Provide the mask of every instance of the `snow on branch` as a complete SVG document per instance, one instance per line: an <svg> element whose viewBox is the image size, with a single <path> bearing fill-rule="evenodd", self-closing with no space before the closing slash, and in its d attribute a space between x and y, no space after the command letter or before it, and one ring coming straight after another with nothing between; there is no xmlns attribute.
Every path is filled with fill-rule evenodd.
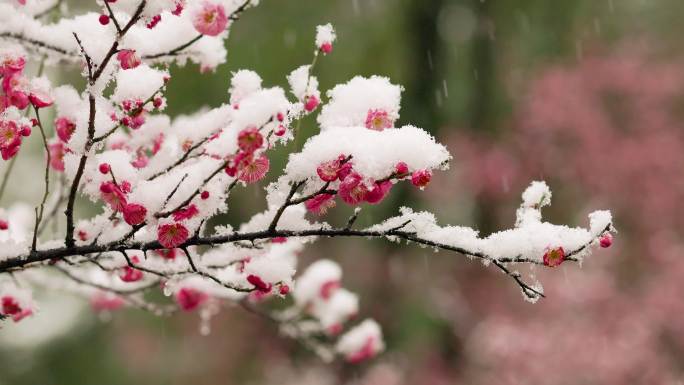
<svg viewBox="0 0 684 385"><path fill-rule="evenodd" d="M236 71L227 85L229 96L224 104L173 118L165 114L167 84L174 79L166 64L192 61L209 71L227 60L223 44L233 23L249 8L257 5L257 0L123 0L99 2L97 12L65 16L59 2L48 0L0 3L0 153L7 166L0 189L0 200L12 176L13 165L24 141L38 130L44 149L44 161L34 165L43 174L41 202L16 202L0 211L0 315L15 322L41 313L32 298L32 288L41 286L89 298L96 312L132 307L163 315L181 311L200 311L203 331L207 333L209 318L230 302L278 324L283 334L298 339L328 361L338 356L354 364L372 357L384 350L380 326L370 319L348 328L359 309L359 297L342 286L342 269L332 260L319 260L298 275L297 256L310 243L321 237L360 237L402 241L478 259L497 268L521 288L525 298L534 302L544 295L540 283L517 270L519 266L557 266L566 261L581 261L594 245L611 246L613 226L609 211L592 212L588 230L543 222L540 209L550 203L551 193L545 182L533 182L525 192L513 228L482 238L472 228L438 225L434 214L401 208L398 216L364 229L353 227L363 205L380 204L398 182L424 189L438 171L447 168L452 155L424 129L408 125L397 128L402 88L383 77L356 77L321 94L314 70L320 56L332 54L336 33L330 24L318 26L312 61L293 70L286 78L291 90L264 85L258 74L249 70ZM267 186L266 208L238 227L206 226L209 220L230 210L232 190L260 182L271 170L270 155L294 139L302 117L318 112L319 133L308 139L301 150L291 153L286 167L276 181ZM80 63L87 86L81 91L70 85L54 85L41 73L29 75L26 64L33 59L45 65ZM339 203L357 208L344 227L331 226L323 217ZM259 303L266 299L284 301L289 305L275 314ZM77 203L78 198L90 199L98 213L88 216ZM160 290L173 301L150 302L146 293ZM54 108L56 119L47 122L42 111ZM57 22L46 22L48 15L57 16Z"/></svg>

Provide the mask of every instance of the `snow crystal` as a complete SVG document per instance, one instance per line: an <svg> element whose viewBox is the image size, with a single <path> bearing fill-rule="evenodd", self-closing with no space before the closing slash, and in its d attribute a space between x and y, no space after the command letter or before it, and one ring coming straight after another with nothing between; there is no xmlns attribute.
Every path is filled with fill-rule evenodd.
<svg viewBox="0 0 684 385"><path fill-rule="evenodd" d="M369 319L367 319L341 336L336 346L336 350L347 357L362 350L369 340L374 341L373 353L377 353L384 350L384 345L382 337L382 331L376 321Z"/></svg>
<svg viewBox="0 0 684 385"><path fill-rule="evenodd" d="M324 44L328 43L332 43L336 40L336 35L332 25L329 23L324 25L320 25L316 27L316 34L315 43L317 47L321 47Z"/></svg>
<svg viewBox="0 0 684 385"><path fill-rule="evenodd" d="M304 306L312 302L319 297L321 287L328 282L340 282L342 275L342 271L339 265L333 261L325 259L321 259L311 264L297 280L293 293L295 301L298 306Z"/></svg>
<svg viewBox="0 0 684 385"><path fill-rule="evenodd" d="M318 79L314 76L310 76L310 65L303 65L291 72L287 77L288 83L290 86L292 94L300 101L303 101L306 96L315 96L320 99L320 93L318 90Z"/></svg>
<svg viewBox="0 0 684 385"><path fill-rule="evenodd" d="M116 89L112 97L113 101L120 103L126 100L137 100L144 101L152 96L164 86L165 80L169 75L167 71L161 71L150 67L147 65L143 64L131 69L118 71L116 78Z"/></svg>
<svg viewBox="0 0 684 385"><path fill-rule="evenodd" d="M542 263L545 251L549 248L562 247L567 254L580 249L589 244L611 224L611 216L609 211L598 211L590 214L590 230L577 227L573 228L541 221L540 207L534 208L528 206L547 200L551 193L546 184L542 182L533 182L523 195L523 202L517 213L518 217L514 228L494 233L485 238L479 238L477 232L469 228L452 226L442 227L437 224L433 214L425 212L416 213L407 208L402 208L400 216L391 218L381 224L370 227L368 230L384 231L402 226L400 230L411 233L415 233L417 237L440 244L461 249L468 252L487 256L495 259L518 258Z"/></svg>
<svg viewBox="0 0 684 385"><path fill-rule="evenodd" d="M359 300L357 295L345 289L341 288L335 291L327 301L314 301L311 309L311 313L314 317L318 318L323 328L327 329L341 325L356 315L359 309Z"/></svg>
<svg viewBox="0 0 684 385"><path fill-rule="evenodd" d="M256 72L242 69L233 73L231 80L231 85L229 91L231 104L239 103L243 98L261 89L262 79Z"/></svg>
<svg viewBox="0 0 684 385"><path fill-rule="evenodd" d="M369 112L373 110L379 110L387 112L390 120L394 121L399 118L399 113L402 87L391 83L387 77L373 76L369 78L356 76L347 83L336 86L327 92L330 101L324 106L318 118L318 122L323 130L335 127L364 126Z"/></svg>
<svg viewBox="0 0 684 385"><path fill-rule="evenodd" d="M364 127L348 127L330 128L309 139L300 153L291 154L286 169L286 173L292 181L299 181L316 176L316 167L321 163L335 159L341 154L352 156L352 163L355 171L368 178L379 179L389 176L394 170L397 162L405 162L411 171L422 169L443 169L451 157L444 146L436 142L434 138L424 130L413 126L406 126L399 128L380 131L370 130Z"/></svg>

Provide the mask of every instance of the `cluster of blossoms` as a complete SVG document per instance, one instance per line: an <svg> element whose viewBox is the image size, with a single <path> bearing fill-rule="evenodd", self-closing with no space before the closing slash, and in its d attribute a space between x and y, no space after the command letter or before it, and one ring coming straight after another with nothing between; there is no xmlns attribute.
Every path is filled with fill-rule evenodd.
<svg viewBox="0 0 684 385"><path fill-rule="evenodd" d="M23 117L20 112L32 105L37 109L52 106L53 100L49 88L48 79L40 77L29 80L24 74L26 62L26 57L21 47L0 47L0 79L2 83L2 89L0 95L0 153L4 161L16 156L22 143L22 138L30 136L34 123Z"/></svg>
<svg viewBox="0 0 684 385"><path fill-rule="evenodd" d="M358 297L349 291L341 287L342 270L335 262L328 260L319 260L308 267L297 280L293 296L298 315L304 315L314 320L314 327L306 327L306 320L300 322L300 329L315 329L319 327L326 336L336 336L341 333L346 322L355 318L358 312ZM357 363L373 357L384 349L381 331L377 324L372 320L365 320L341 336L336 345L336 350L343 355L348 362Z"/></svg>
<svg viewBox="0 0 684 385"><path fill-rule="evenodd" d="M336 35L331 25L318 26L313 63L297 68L287 76L291 98L282 87L265 87L255 72L243 69L232 74L226 103L173 119L164 113L166 86L171 79L167 64L193 60L206 70L224 62L228 23L257 1L223 1L120 0L103 2L106 14L89 13L46 25L28 13L0 3L0 36L10 36L31 50L46 54L53 60L80 62L88 85L82 93L67 84L50 89L44 80L28 95L35 108L35 123L43 133L51 133L40 118L40 109L55 102L54 137L43 136L46 149L45 194L32 219L30 213L8 210L6 225L14 230L1 236L0 273L18 270L12 275L21 285L3 291L3 314L18 321L36 310L24 288L43 285L88 296L97 311L110 311L127 305L163 314L179 310L200 312L204 327L222 303L232 301L251 308L268 299L284 299L295 303L282 314L266 314L281 324L284 333L312 343L326 342L315 350L323 355L338 354L350 362L360 362L384 350L379 325L369 319L336 338L359 310L356 296L340 287L341 269L331 261L319 261L295 279L298 252L319 236L352 235L411 241L427 246L457 251L493 264L517 282L526 298L533 301L543 295L539 285L530 286L506 266L524 263L554 266L568 258L579 260L612 229L610 213L601 211L590 214L590 229L564 227L541 221L541 207L550 203L550 191L544 182L535 182L525 191L515 228L482 238L471 228L438 225L432 214L403 208L400 214L378 225L351 231L358 209L344 229L307 219L307 211L324 215L337 195L348 205L379 204L400 179L422 189L430 183L434 171L446 169L452 155L425 130L409 125L397 127L402 89L383 76L357 77L328 91L324 102L313 72L317 56L330 54ZM209 220L228 211L231 190L261 181L270 170L269 151L295 138L292 123L320 110L316 119L321 130L290 156L283 174L267 187L266 209L238 227L206 225ZM89 198L99 210L93 217L77 215L76 196ZM143 294L161 288L176 304L150 303ZM59 188L49 191L51 172L58 175ZM64 228L58 215L44 216L43 211L56 213L64 209ZM51 221L59 232L42 232ZM25 63L23 55L8 62ZM21 269L36 264L45 269ZM19 93L20 85L7 89Z"/></svg>

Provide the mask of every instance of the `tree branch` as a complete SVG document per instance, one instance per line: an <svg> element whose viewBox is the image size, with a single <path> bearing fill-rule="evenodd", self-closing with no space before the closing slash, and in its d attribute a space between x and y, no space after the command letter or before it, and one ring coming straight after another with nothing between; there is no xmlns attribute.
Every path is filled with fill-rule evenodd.
<svg viewBox="0 0 684 385"><path fill-rule="evenodd" d="M38 108L34 106L34 110L43 141L46 156L45 173L44 182L45 180L45 187L42 200L39 206L35 208L35 215L36 215L33 235L31 249L32 251L36 251L36 247L39 227L43 217L44 208L49 192L49 175L51 156L47 141L47 138L40 117Z"/></svg>

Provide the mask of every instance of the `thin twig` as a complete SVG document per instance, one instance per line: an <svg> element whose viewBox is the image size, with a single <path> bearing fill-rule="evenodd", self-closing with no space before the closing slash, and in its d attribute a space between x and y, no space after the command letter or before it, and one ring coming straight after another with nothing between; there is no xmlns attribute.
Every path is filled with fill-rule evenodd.
<svg viewBox="0 0 684 385"><path fill-rule="evenodd" d="M31 250L35 252L38 234L38 229L43 217L44 208L49 192L49 174L51 158L46 135L43 127L38 108L34 106L34 110L43 141L46 156L45 173L44 182L45 180L45 187L42 200L39 206L35 208L35 213L36 215Z"/></svg>

